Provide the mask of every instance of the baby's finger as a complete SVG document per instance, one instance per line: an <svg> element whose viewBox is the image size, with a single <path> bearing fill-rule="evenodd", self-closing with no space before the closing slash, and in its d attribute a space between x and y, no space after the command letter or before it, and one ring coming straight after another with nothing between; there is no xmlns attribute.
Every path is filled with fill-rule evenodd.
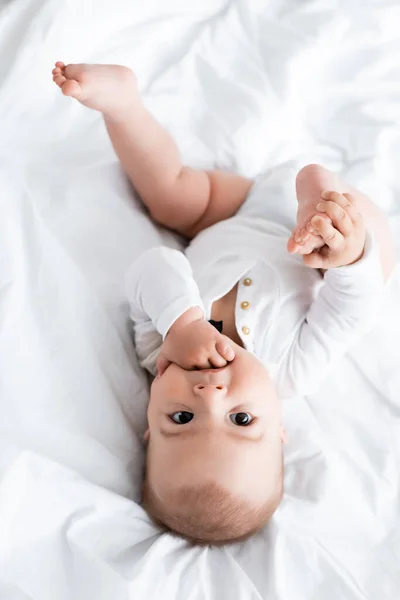
<svg viewBox="0 0 400 600"><path fill-rule="evenodd" d="M344 241L343 235L328 222L324 219L318 216L314 216L311 221L312 226L314 227L317 232L323 239L325 243L330 249L335 250L339 249L342 245Z"/></svg>
<svg viewBox="0 0 400 600"><path fill-rule="evenodd" d="M303 256L303 262L311 268L318 269L324 269L330 266L328 257L323 255L319 252L316 252Z"/></svg>
<svg viewBox="0 0 400 600"><path fill-rule="evenodd" d="M231 362L235 357L235 353L232 347L228 343L223 340L221 340L216 343L216 349L221 356L227 360L225 361Z"/></svg>
<svg viewBox="0 0 400 600"><path fill-rule="evenodd" d="M325 201L319 203L316 207L318 211L327 214L331 219L334 226L338 231L344 235L350 234L353 230L353 224L348 214L344 208L337 203L332 201Z"/></svg>
<svg viewBox="0 0 400 600"><path fill-rule="evenodd" d="M219 354L217 350L214 350L210 355L208 359L208 360L212 367L216 368L220 368L226 366L227 362L227 361L224 357Z"/></svg>
<svg viewBox="0 0 400 600"><path fill-rule="evenodd" d="M171 363L169 360L162 355L160 355L156 361L156 365L158 377L160 377L165 371L168 368Z"/></svg>
<svg viewBox="0 0 400 600"><path fill-rule="evenodd" d="M352 194L344 193L342 194L338 192L330 191L325 191L321 194L321 198L325 200L333 201L344 209L347 213L353 223L357 221L360 215L357 207L357 203L356 198Z"/></svg>
<svg viewBox="0 0 400 600"><path fill-rule="evenodd" d="M348 193L344 193L343 195L348 203L345 208L349 215L353 223L356 224L362 217L359 211L357 199L355 195Z"/></svg>

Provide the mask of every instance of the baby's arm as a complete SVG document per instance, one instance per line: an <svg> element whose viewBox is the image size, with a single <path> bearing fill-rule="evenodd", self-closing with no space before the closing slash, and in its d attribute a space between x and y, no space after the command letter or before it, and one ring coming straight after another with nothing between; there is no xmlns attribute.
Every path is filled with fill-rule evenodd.
<svg viewBox="0 0 400 600"><path fill-rule="evenodd" d="M316 391L328 372L368 328L378 312L384 289L384 277L377 245L370 234L366 235L363 220L357 209L354 198L334 196L327 194L327 201L318 206L318 210L322 210L329 216L330 221L317 218L312 220L312 225L324 239L326 246L318 252L305 257L310 266L328 269L325 275L324 284L297 333L290 349L278 373L278 387L283 395L307 394Z"/></svg>
<svg viewBox="0 0 400 600"><path fill-rule="evenodd" d="M233 216L243 203L251 187L252 182L238 175L219 171L196 170L183 165L178 149L172 137L154 118L145 107L138 93L132 100L132 108L128 113L105 118L106 126L115 150L127 175L155 221L190 238L215 223Z"/></svg>
<svg viewBox="0 0 400 600"><path fill-rule="evenodd" d="M177 146L170 135L151 115L142 102L137 88L135 76L129 68L113 65L88 65L84 64L66 65L58 61L53 72L53 78L65 95L73 97L86 106L102 112L111 141L125 171L153 218L160 223L189 237L193 237L203 229L217 222L232 217L244 201L252 185L251 181L238 175L217 171L194 170L183 165Z"/></svg>
<svg viewBox="0 0 400 600"><path fill-rule="evenodd" d="M342 357L360 338L370 327L378 313L383 296L384 284L378 249L371 235L368 234L363 256L359 261L349 266L330 269L326 272L323 285L317 297L311 306L305 319L295 336L292 345L277 374L277 385L283 397L308 394L317 391L329 372Z"/></svg>
<svg viewBox="0 0 400 600"><path fill-rule="evenodd" d="M135 344L140 364L154 375L173 362L186 369L221 367L234 358L234 352L227 339L205 320L204 310L197 285L193 278L189 262L181 252L167 248L161 247L146 252L131 266L126 279L126 288L130 306L130 314L134 328Z"/></svg>

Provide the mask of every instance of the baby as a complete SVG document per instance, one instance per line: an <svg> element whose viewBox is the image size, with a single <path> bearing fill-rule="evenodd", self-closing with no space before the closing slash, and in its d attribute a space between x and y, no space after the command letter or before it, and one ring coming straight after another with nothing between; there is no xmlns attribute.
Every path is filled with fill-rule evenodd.
<svg viewBox="0 0 400 600"><path fill-rule="evenodd" d="M108 65L67 65L57 62L52 77L63 93L102 113L114 148L126 173L155 221L186 236L191 241L184 254L164 247L147 251L133 264L126 279L138 355L142 365L154 375L148 410L148 450L143 502L151 517L165 528L198 543L221 543L243 539L260 529L272 515L282 499L283 481L281 399L318 390L331 368L359 338L378 311L385 283L395 265L393 243L384 214L364 195L341 182L337 176L318 165L308 165L295 174L293 164L281 165L253 181L227 172L196 170L183 166L176 146L167 132L156 122L141 102L134 75L127 67ZM296 180L297 207L294 190Z"/></svg>

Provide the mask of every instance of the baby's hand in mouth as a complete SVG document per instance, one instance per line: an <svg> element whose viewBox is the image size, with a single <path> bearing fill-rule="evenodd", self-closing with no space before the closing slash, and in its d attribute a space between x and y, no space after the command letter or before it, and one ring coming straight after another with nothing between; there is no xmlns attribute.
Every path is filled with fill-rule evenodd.
<svg viewBox="0 0 400 600"><path fill-rule="evenodd" d="M159 358L157 362L158 376L162 375L172 362L187 370L215 369L224 367L235 358L235 353L232 341L222 334L205 319L203 311L199 308L191 308L182 315L171 327L162 346Z"/></svg>

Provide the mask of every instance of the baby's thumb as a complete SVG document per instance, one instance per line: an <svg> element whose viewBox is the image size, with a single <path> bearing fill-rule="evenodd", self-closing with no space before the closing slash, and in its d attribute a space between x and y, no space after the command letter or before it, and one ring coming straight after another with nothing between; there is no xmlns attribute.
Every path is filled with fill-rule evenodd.
<svg viewBox="0 0 400 600"><path fill-rule="evenodd" d="M227 342L223 340L224 341L218 341L216 344L216 348L219 354L229 362L232 361L235 357L235 353L233 349Z"/></svg>
<svg viewBox="0 0 400 600"><path fill-rule="evenodd" d="M321 269L326 268L329 264L328 258L324 254L322 250L318 252L313 252L307 255L303 255L303 262L309 267L315 269Z"/></svg>

